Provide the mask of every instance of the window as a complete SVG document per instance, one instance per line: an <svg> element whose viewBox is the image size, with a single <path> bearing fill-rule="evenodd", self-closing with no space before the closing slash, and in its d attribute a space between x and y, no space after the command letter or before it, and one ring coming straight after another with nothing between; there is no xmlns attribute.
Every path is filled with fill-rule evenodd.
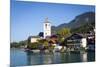
<svg viewBox="0 0 100 67"><path fill-rule="evenodd" d="M47 28L47 24L45 24L46 29Z"/></svg>
<svg viewBox="0 0 100 67"><path fill-rule="evenodd" d="M44 34L47 35L47 33Z"/></svg>

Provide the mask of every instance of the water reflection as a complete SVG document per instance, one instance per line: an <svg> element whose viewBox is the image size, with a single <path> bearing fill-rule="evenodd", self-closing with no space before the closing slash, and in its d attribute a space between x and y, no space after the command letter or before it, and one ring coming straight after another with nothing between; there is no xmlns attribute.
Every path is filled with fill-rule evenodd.
<svg viewBox="0 0 100 67"><path fill-rule="evenodd" d="M53 54L50 54L38 53L26 52L27 56L28 65L41 64L51 64L53 60Z"/></svg>
<svg viewBox="0 0 100 67"><path fill-rule="evenodd" d="M80 54L82 62L86 62L87 60L87 52L83 53Z"/></svg>
<svg viewBox="0 0 100 67"><path fill-rule="evenodd" d="M31 53L27 52L27 55L28 65L41 64L50 64L61 63L65 63L78 62L87 62L88 60L87 52L83 53L77 53L79 54L75 53L51 53L47 54L43 53ZM91 56L91 58L92 58L92 57Z"/></svg>
<svg viewBox="0 0 100 67"><path fill-rule="evenodd" d="M18 50L11 50L11 65L16 66L30 65L34 65L47 64L53 64L57 63L55 64L62 63L68 63L77 62L81 62L94 61L95 59L95 53L94 52L90 52L78 53L69 52L65 53L58 53L60 52L52 53L40 53L26 52L22 50L16 49Z"/></svg>

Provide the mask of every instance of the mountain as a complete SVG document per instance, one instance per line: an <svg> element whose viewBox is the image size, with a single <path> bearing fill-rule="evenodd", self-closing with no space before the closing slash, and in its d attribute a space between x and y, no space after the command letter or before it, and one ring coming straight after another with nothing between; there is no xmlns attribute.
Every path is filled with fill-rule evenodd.
<svg viewBox="0 0 100 67"><path fill-rule="evenodd" d="M73 29L71 29L71 33L85 33L94 32L95 24L96 23L87 23L77 28Z"/></svg>
<svg viewBox="0 0 100 67"><path fill-rule="evenodd" d="M64 23L59 25L60 26L52 26L52 28L51 28L53 33L58 30L64 27L66 28L75 29L80 28L80 27L85 25L88 24L95 23L95 13L93 12L87 12L85 13L84 13L75 17L73 20L68 23Z"/></svg>

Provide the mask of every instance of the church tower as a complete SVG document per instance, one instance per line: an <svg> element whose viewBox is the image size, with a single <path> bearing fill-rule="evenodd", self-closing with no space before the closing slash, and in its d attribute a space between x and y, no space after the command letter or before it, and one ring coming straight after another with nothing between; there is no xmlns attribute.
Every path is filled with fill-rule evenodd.
<svg viewBox="0 0 100 67"><path fill-rule="evenodd" d="M48 18L46 18L44 24L43 22L44 30L44 38L48 37L46 36L51 36L51 24L48 20Z"/></svg>

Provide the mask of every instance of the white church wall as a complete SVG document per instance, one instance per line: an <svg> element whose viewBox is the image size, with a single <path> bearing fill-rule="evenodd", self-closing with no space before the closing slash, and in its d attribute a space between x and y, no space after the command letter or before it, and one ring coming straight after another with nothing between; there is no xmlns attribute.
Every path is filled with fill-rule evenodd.
<svg viewBox="0 0 100 67"><path fill-rule="evenodd" d="M46 20L43 25L44 31L44 38L48 37L46 36L51 36L51 23Z"/></svg>

